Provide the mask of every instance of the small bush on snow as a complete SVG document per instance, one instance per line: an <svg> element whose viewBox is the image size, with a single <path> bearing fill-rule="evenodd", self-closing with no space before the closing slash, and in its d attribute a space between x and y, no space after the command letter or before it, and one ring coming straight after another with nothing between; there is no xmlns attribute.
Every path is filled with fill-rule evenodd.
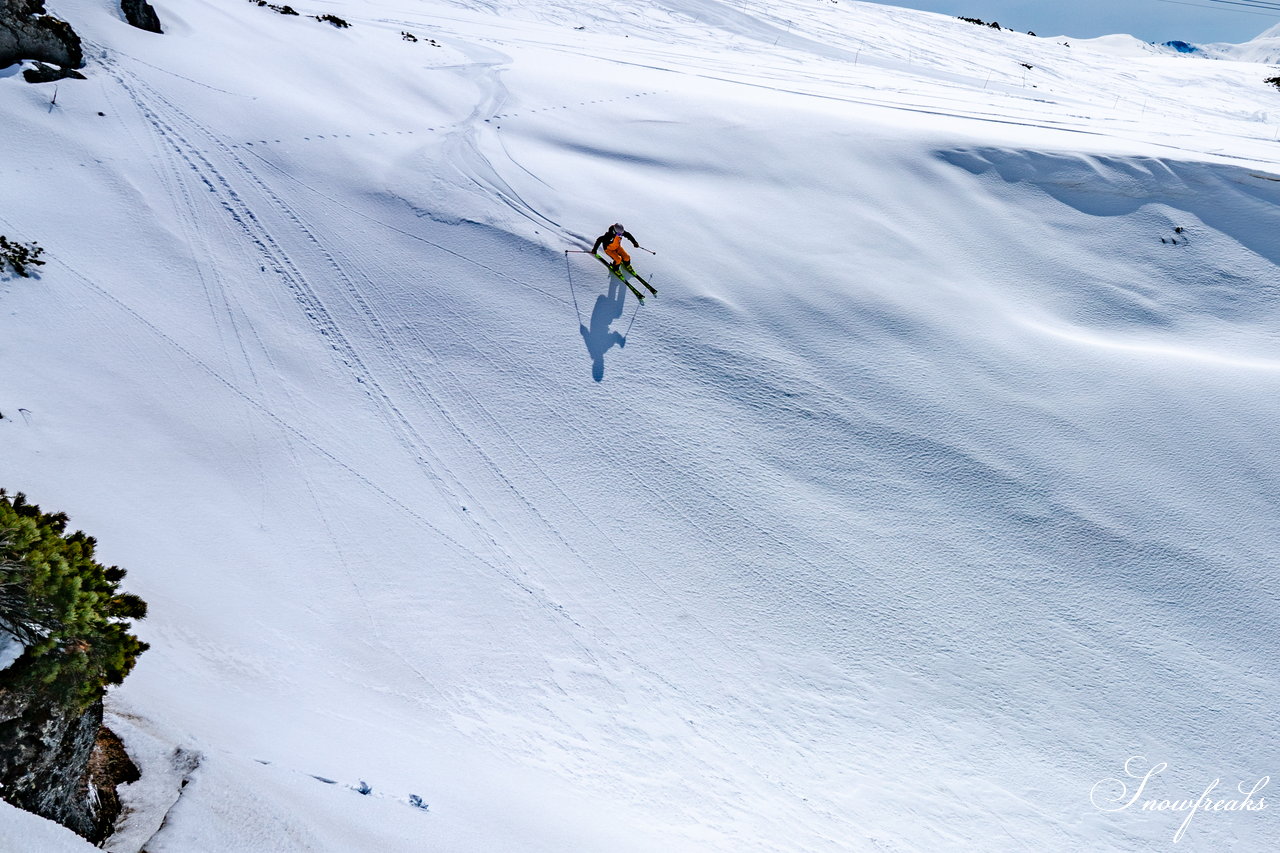
<svg viewBox="0 0 1280 853"><path fill-rule="evenodd" d="M27 267L44 265L45 261L39 259L44 249L34 242L27 244L21 244L9 240L4 236L0 234L0 273L8 265L19 275L23 277L31 277Z"/></svg>

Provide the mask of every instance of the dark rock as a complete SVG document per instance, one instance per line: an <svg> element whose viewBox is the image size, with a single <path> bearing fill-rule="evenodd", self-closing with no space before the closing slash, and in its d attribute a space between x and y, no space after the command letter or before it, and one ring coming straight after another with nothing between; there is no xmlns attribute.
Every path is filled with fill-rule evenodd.
<svg viewBox="0 0 1280 853"><path fill-rule="evenodd" d="M64 79L85 79L84 75L79 72L69 68L61 68L43 63L37 62L34 67L23 70L23 77L27 83L41 83L52 82Z"/></svg>
<svg viewBox="0 0 1280 853"><path fill-rule="evenodd" d="M100 701L82 713L75 713L32 690L0 689L0 792L0 796L13 805L59 823L96 844L110 835L121 808L115 786L140 778L136 767L129 759L117 737L102 725L102 705Z"/></svg>
<svg viewBox="0 0 1280 853"><path fill-rule="evenodd" d="M128 755L121 740L108 727L102 726L98 730L93 750L90 754L85 775L81 781L79 792L85 802L96 802L94 833L88 837L96 843L109 836L122 809L117 789L119 785L138 781L141 777L140 771Z"/></svg>
<svg viewBox="0 0 1280 853"><path fill-rule="evenodd" d="M253 0L257 6L268 8L282 15L291 16L301 16L298 12L289 5L270 4L264 0Z"/></svg>
<svg viewBox="0 0 1280 853"><path fill-rule="evenodd" d="M155 10L147 0L121 0L121 8L127 22L137 28L156 33L163 33L158 15Z"/></svg>
<svg viewBox="0 0 1280 853"><path fill-rule="evenodd" d="M351 26L349 22L335 15L327 13L319 16L310 16L314 19L320 22L324 22L329 23L336 28L348 28Z"/></svg>
<svg viewBox="0 0 1280 853"><path fill-rule="evenodd" d="M84 61L80 39L68 23L46 14L43 0L0 0L0 69L25 59L38 60L68 69L83 67Z"/></svg>

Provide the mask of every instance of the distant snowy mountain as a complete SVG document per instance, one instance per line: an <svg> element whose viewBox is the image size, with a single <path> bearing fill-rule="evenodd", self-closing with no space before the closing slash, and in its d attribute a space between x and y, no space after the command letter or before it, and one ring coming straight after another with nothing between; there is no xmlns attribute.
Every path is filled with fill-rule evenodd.
<svg viewBox="0 0 1280 853"><path fill-rule="evenodd" d="M1270 28L1251 40L1241 44L1219 43L1197 45L1179 41L1165 43L1165 47L1184 53L1196 55L1208 58L1266 64L1280 64L1280 24Z"/></svg>
<svg viewBox="0 0 1280 853"><path fill-rule="evenodd" d="M0 75L0 233L47 248L40 278L0 281L2 485L69 513L151 607L138 632L153 646L108 706L144 777L124 792L132 811L107 849L118 851L977 851L1167 850L1187 814L1125 802L1153 766L1142 797L1181 802L1219 779L1223 798L1280 771L1280 670L1270 649L1280 609L1275 587L1280 409L1280 98L1253 64L1196 62L1124 36L1083 42L1029 36L880 4L802 0L645 0L627 5L525 0L331 0L287 13L241 0L158 4L164 36L130 28L110 3L64 0L50 6L84 37L87 81L30 87L10 68ZM1193 814L1177 850L1277 850L1275 813L1241 808ZM639 240L632 262L660 291L643 305L585 249L619 219ZM0 837L42 843L50 828L0 808Z"/></svg>

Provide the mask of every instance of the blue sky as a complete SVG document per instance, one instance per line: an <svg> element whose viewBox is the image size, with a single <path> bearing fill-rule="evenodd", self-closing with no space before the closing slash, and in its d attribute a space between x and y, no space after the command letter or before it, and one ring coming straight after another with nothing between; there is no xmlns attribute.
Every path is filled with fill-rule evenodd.
<svg viewBox="0 0 1280 853"><path fill-rule="evenodd" d="M891 4L930 11L997 21L1005 26L1023 31L1033 31L1042 36L1064 35L1083 38L1114 33L1127 33L1146 41L1162 42L1175 39L1199 43L1247 41L1280 21L1280 9L1272 15L1259 8L1209 0L892 0ZM1269 0L1235 0L1236 3L1257 3Z"/></svg>

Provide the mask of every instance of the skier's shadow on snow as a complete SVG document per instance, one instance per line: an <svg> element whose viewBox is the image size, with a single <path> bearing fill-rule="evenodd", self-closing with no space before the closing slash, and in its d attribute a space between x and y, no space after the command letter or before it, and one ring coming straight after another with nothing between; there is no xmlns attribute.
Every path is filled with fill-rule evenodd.
<svg viewBox="0 0 1280 853"><path fill-rule="evenodd" d="M625 307L626 292L622 284L611 276L608 294L598 296L590 318L590 327L580 325L580 331L592 360L592 378L598 382L603 380L605 354L615 345L621 347L625 346L626 340L625 336L611 329L612 322L621 318Z"/></svg>

